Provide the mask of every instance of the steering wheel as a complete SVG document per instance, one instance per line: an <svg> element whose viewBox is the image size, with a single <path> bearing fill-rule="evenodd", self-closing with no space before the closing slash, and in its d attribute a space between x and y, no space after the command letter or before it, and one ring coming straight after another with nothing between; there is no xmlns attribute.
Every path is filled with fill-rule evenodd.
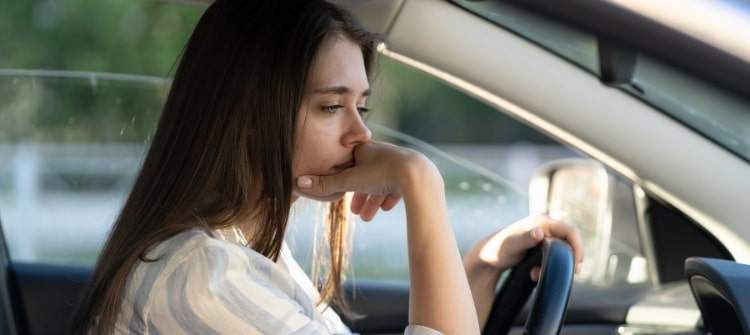
<svg viewBox="0 0 750 335"><path fill-rule="evenodd" d="M529 250L523 261L513 268L506 282L496 296L482 334L507 334L518 315L535 287L538 286L534 302L525 324L523 334L538 335L559 334L565 316L573 281L574 265L574 259L572 249L564 241L548 238L534 248ZM538 285L532 281L529 274L532 268L541 263L541 270Z"/></svg>

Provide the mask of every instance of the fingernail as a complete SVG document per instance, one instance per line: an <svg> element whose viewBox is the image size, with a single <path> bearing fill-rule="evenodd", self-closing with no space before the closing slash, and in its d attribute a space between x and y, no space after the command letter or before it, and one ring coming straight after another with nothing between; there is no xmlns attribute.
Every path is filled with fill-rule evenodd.
<svg viewBox="0 0 750 335"><path fill-rule="evenodd" d="M299 187L304 188L308 188L312 186L312 180L310 177L306 176L301 176L303 177L299 177L297 182Z"/></svg>
<svg viewBox="0 0 750 335"><path fill-rule="evenodd" d="M542 232L540 228L535 228L532 232L532 237L536 239L542 237Z"/></svg>

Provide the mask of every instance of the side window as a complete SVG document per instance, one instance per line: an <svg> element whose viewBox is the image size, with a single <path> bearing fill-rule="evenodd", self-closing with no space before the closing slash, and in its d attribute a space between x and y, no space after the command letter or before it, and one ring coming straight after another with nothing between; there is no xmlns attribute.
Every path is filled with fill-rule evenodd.
<svg viewBox="0 0 750 335"><path fill-rule="evenodd" d="M578 152L556 142L533 128L431 76L382 56L378 75L373 85L374 95L369 103L372 111L366 121L376 138L414 148L429 156L439 168L445 180L448 209L460 249L463 253L481 238L529 215L529 184L537 168L551 161L582 157ZM600 286L641 284L648 282L648 272L639 241L632 188L626 180L612 176L613 209L608 230L594 230L581 226L590 260L584 264L584 272L576 278L578 285ZM389 212L381 212L370 222L355 221L353 246L353 270L355 278L397 281L408 281L408 266L404 208L401 204ZM289 240L304 267L308 267L315 225L295 221L306 221L315 216L315 204L299 200Z"/></svg>
<svg viewBox="0 0 750 335"><path fill-rule="evenodd" d="M0 213L12 261L86 265L93 264L105 237L132 183L148 144L148 139L159 112L165 87L165 82L126 81L119 75L113 77L91 73L51 74L35 70L18 70L0 75L0 95L7 97L7 105L0 107L0 132L7 136L0 145L0 150L6 162L0 171L2 186L0 190Z"/></svg>
<svg viewBox="0 0 750 335"><path fill-rule="evenodd" d="M0 56L0 167L0 215L11 258L14 262L32 262L77 265L92 265L135 177L149 142L168 89L169 81L166 77L204 7L152 1L125 1L97 2L64 0L4 2L0 5L0 22L6 23L0 31L0 49L5 50Z"/></svg>

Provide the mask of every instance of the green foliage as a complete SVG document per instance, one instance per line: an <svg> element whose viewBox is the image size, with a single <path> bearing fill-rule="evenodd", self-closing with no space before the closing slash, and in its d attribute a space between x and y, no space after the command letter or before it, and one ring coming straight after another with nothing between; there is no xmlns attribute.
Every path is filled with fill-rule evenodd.
<svg viewBox="0 0 750 335"><path fill-rule="evenodd" d="M155 125L168 88L168 81L160 78L168 77L204 7L155 1L113 0L102 1L80 0L60 1L7 1L0 5L0 66L6 70L0 79L0 141L79 142L146 142ZM18 73L8 70L29 70L37 72ZM64 71L50 73L45 70Z"/></svg>
<svg viewBox="0 0 750 335"><path fill-rule="evenodd" d="M0 68L50 69L138 74L157 76L167 76L204 8L199 6L187 5L168 2L137 0L109 0L103 1L81 0L25 0L21 1L5 1L0 4L0 49Z"/></svg>
<svg viewBox="0 0 750 335"><path fill-rule="evenodd" d="M0 142L11 141L29 141L53 143L59 142L96 143L119 142L142 142L147 140L155 128L168 85L164 84L147 84L113 80L35 77L6 77L0 77L0 92L6 99L0 100Z"/></svg>

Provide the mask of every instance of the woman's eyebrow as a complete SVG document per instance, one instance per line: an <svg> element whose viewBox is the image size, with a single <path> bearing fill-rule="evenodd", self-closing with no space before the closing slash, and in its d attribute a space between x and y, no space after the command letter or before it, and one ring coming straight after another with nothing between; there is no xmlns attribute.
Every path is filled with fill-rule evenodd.
<svg viewBox="0 0 750 335"><path fill-rule="evenodd" d="M345 86L329 86L331 87L326 87L314 90L313 93L318 94L338 94L342 95L351 93L353 91L349 87ZM369 88L362 92L360 96L369 96L371 93L371 89Z"/></svg>

